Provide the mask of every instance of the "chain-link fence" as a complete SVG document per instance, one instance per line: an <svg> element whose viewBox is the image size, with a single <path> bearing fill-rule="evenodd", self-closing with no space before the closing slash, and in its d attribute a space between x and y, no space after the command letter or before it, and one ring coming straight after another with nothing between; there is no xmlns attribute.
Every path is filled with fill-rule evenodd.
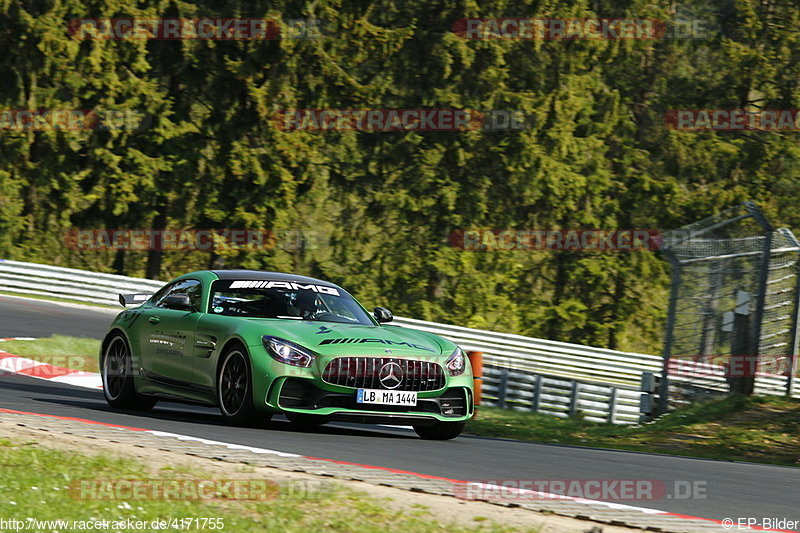
<svg viewBox="0 0 800 533"><path fill-rule="evenodd" d="M763 378L781 376L785 379L785 391L791 394L796 368L798 310L800 242L788 229L774 229L755 204L747 202L716 215L665 234L662 249L672 266L672 282L664 350L664 378L661 383L660 411L666 410L668 393L675 395L677 389L669 387L670 381L681 382L680 393L686 396L728 391L741 393L766 392Z"/></svg>

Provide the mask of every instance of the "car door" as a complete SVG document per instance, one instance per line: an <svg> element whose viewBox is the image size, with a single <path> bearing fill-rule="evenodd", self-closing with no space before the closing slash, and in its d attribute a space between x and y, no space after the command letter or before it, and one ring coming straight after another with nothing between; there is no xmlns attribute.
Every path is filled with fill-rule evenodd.
<svg viewBox="0 0 800 533"><path fill-rule="evenodd" d="M202 315L200 311L201 295L201 281L193 279L179 280L157 295L151 306L143 311L141 332L139 338L143 372L147 378L164 384L183 387L191 387L193 371L193 348L196 323ZM172 309L166 307L165 300L169 295L184 294L189 296L195 311Z"/></svg>

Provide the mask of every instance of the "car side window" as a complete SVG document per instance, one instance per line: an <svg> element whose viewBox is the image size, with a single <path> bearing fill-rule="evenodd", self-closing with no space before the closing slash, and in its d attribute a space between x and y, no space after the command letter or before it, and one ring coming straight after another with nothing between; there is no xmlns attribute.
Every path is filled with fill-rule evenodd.
<svg viewBox="0 0 800 533"><path fill-rule="evenodd" d="M191 302L195 309L200 309L201 297L201 285L200 281L192 279L182 280L175 283L166 290L162 289L163 293L159 292L154 299L154 306L164 308L163 302L166 297L173 294L187 294L190 298Z"/></svg>

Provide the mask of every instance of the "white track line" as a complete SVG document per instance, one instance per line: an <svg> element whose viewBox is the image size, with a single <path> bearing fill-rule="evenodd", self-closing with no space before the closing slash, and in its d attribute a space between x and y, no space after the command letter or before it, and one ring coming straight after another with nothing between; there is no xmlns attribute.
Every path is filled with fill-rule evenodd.
<svg viewBox="0 0 800 533"><path fill-rule="evenodd" d="M147 430L147 432L157 436L171 437L183 441L197 442L209 445L216 445L223 446L232 450L242 450L260 454L268 454L291 458L299 458L304 456L298 454L248 446L217 441L179 434L154 430Z"/></svg>

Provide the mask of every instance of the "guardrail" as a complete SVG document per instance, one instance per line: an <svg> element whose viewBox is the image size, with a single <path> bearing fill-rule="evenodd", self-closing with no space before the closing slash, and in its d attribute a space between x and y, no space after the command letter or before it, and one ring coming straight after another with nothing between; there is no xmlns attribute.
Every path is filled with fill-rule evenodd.
<svg viewBox="0 0 800 533"><path fill-rule="evenodd" d="M611 350L586 346L400 317L396 317L393 324L430 332L450 339L467 351L483 351L485 368L484 383L484 404L553 414L557 416L581 415L589 420L619 423L637 423L640 415L641 385L643 373L661 374L663 360L660 356ZM19 261L0 260L0 291L60 298L96 304L117 305L119 292L152 293L162 287L164 282ZM756 393L779 394L782 390L781 377L759 377L756 381ZM727 385L720 368L705 379L709 388L725 390ZM672 382L681 383L681 378L670 377ZM686 382L698 382L687 378Z"/></svg>
<svg viewBox="0 0 800 533"><path fill-rule="evenodd" d="M77 269L8 260L0 260L0 290L7 292L60 298L89 303L112 305L119 305L118 294L127 292L134 293L138 292L147 293L155 292L165 282L88 271Z"/></svg>
<svg viewBox="0 0 800 533"><path fill-rule="evenodd" d="M621 386L606 385L542 374L512 371L506 368L487 366L484 370L483 405L487 405L546 414L561 417L572 417L577 416L589 421L619 424L635 424L642 420L641 405L642 392L637 389Z"/></svg>
<svg viewBox="0 0 800 533"><path fill-rule="evenodd" d="M395 324L430 332L451 339L465 351L482 351L486 365L522 372L537 373L550 376L581 380L591 383L612 384L636 388L640 386L642 371L661 372L662 362L661 356L617 351L587 346L457 326L396 317Z"/></svg>

